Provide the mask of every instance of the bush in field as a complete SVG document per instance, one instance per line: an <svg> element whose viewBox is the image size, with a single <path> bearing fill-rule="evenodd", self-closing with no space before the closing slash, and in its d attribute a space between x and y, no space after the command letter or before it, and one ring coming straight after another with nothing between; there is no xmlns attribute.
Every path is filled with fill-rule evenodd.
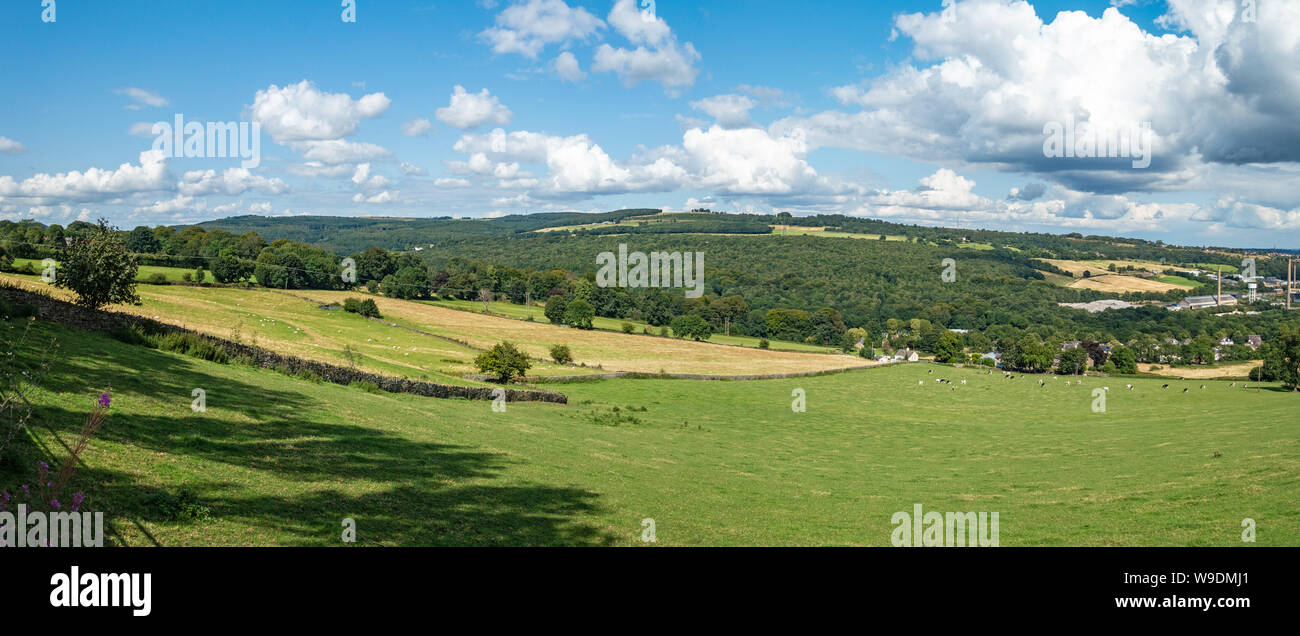
<svg viewBox="0 0 1300 636"><path fill-rule="evenodd" d="M395 274L389 275L384 278L380 285L382 293L390 297L408 300L425 298L429 296L431 285L426 268L409 266L401 269Z"/></svg>
<svg viewBox="0 0 1300 636"><path fill-rule="evenodd" d="M213 262L211 272L214 280L219 283L233 283L245 281L253 274L254 268L253 263L239 258L232 251L226 250Z"/></svg>
<svg viewBox="0 0 1300 636"><path fill-rule="evenodd" d="M962 349L960 340L955 333L944 329L938 336L934 351L936 361L945 363L950 362L959 362L962 354Z"/></svg>
<svg viewBox="0 0 1300 636"><path fill-rule="evenodd" d="M567 305L564 314L564 324L575 328L589 330L593 328L593 322L595 315L594 307L589 303L583 300L574 300Z"/></svg>
<svg viewBox="0 0 1300 636"><path fill-rule="evenodd" d="M561 295L551 296L545 303L544 314L548 321L554 324L563 324L565 313L567 309L568 302L565 296Z"/></svg>
<svg viewBox="0 0 1300 636"><path fill-rule="evenodd" d="M511 343L507 342L502 342L477 356L474 361L477 368L482 372L496 375L498 383L506 383L515 377L524 376L531 367L531 363L526 355Z"/></svg>
<svg viewBox="0 0 1300 636"><path fill-rule="evenodd" d="M711 328L707 321L695 314L688 314L676 317L672 320L670 325L673 332L677 337L684 338L689 338L699 341L707 340L712 336Z"/></svg>
<svg viewBox="0 0 1300 636"><path fill-rule="evenodd" d="M159 334L145 336L151 346L160 350L174 352L205 360L224 364L229 362L229 355L212 341L197 334L173 331Z"/></svg>
<svg viewBox="0 0 1300 636"><path fill-rule="evenodd" d="M346 298L343 307L346 312L355 313L367 317L380 318L381 315L376 304L373 299L368 299Z"/></svg>
<svg viewBox="0 0 1300 636"><path fill-rule="evenodd" d="M1137 374L1137 355L1133 350L1127 347L1116 347L1111 355L1110 362L1114 363L1116 372L1123 374Z"/></svg>
<svg viewBox="0 0 1300 636"><path fill-rule="evenodd" d="M71 289L76 295L78 304L92 308L98 308L109 303L139 304L140 300L135 290L138 267L136 260L116 233L101 220L97 226L93 226L82 238L76 239L62 250L62 257L56 270L54 283L57 287Z"/></svg>
<svg viewBox="0 0 1300 636"><path fill-rule="evenodd" d="M625 322L621 324L621 328L622 332L627 334L631 334L635 332L635 325L631 323Z"/></svg>
<svg viewBox="0 0 1300 636"><path fill-rule="evenodd" d="M168 284L168 280L165 274L161 273L154 273L147 277L144 282L155 285L163 285Z"/></svg>
<svg viewBox="0 0 1300 636"><path fill-rule="evenodd" d="M1088 354L1082 347L1076 347L1062 352L1060 361L1057 367L1057 373L1060 375L1077 375L1084 374L1087 368Z"/></svg>
<svg viewBox="0 0 1300 636"><path fill-rule="evenodd" d="M573 356L568 346L564 345L553 345L550 350L550 354L553 360L560 364L569 364L573 362Z"/></svg>

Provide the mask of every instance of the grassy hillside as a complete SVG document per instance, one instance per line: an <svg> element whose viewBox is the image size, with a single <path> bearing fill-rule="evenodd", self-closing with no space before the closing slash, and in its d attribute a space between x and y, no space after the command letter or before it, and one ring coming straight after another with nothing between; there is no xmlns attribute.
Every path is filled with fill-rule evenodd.
<svg viewBox="0 0 1300 636"><path fill-rule="evenodd" d="M373 297L385 319L376 322L344 311L322 309L322 305L341 305L345 298L364 296L357 292L302 290L287 294L263 289L139 285L142 306L112 306L116 310L129 312L298 357L351 366L380 373L454 384L481 384L460 377L478 372L472 361L480 350L510 339L536 359L530 376L573 375L603 371L622 371L736 375L810 372L873 364L855 356L756 349L757 339L747 348L653 336L570 329L543 322L531 322L478 315L421 302ZM579 367L548 363L551 345L568 344ZM52 290L33 276L0 275L0 279L18 281L61 297L71 297L65 290Z"/></svg>
<svg viewBox="0 0 1300 636"><path fill-rule="evenodd" d="M1268 389L1244 390L1215 382L1200 383L1135 380L1132 393L1113 380L1087 379L1084 386L1064 387L1064 380L1004 379L1001 375L917 363L799 380L749 382L618 380L565 386L571 405L514 404L495 414L488 403L373 394L352 388L313 383L245 366L216 364L123 344L101 336L37 323L42 335L59 339L61 360L39 401L39 422L0 474L8 488L26 478L19 468L60 458L96 393L111 384L114 398L107 426L84 455L86 465L72 486L87 493L87 509L108 511L113 542L134 545L339 545L342 519L356 519L360 545L640 545L641 519L656 520L658 545L888 545L891 515L920 503L932 511L998 511L1001 545L1239 545L1241 519L1256 519L1262 545L1296 544L1300 529L1294 494L1300 486L1295 396ZM147 497L189 488L211 512L211 521L163 521ZM1110 383L1108 411L1093 414L1091 390ZM791 391L799 387L807 392L807 413L791 412ZM207 413L191 412L191 389L207 390ZM32 342L17 364L26 364L40 346Z"/></svg>

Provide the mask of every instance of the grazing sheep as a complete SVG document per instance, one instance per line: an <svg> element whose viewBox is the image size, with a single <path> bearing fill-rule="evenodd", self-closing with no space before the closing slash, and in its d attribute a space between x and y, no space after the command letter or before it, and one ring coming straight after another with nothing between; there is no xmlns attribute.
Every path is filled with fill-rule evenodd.
<svg viewBox="0 0 1300 636"><path fill-rule="evenodd" d="M1234 382L1230 384L1230 388L1231 388L1235 387L1235 382Z"/></svg>
<svg viewBox="0 0 1300 636"><path fill-rule="evenodd" d="M1126 387L1126 389L1131 390L1133 390L1134 386L1131 384L1127 384Z"/></svg>
<svg viewBox="0 0 1300 636"><path fill-rule="evenodd" d="M1169 388L1170 385L1169 384L1165 384L1160 388L1165 389Z"/></svg>
<svg viewBox="0 0 1300 636"><path fill-rule="evenodd" d="M1184 388L1183 391L1183 393L1187 393L1189 390L1188 388Z"/></svg>
<svg viewBox="0 0 1300 636"><path fill-rule="evenodd" d="M1201 385L1200 388L1201 390L1205 390L1207 388L1206 385Z"/></svg>
<svg viewBox="0 0 1300 636"><path fill-rule="evenodd" d="M924 381L922 380L923 381L918 381L918 385L924 385Z"/></svg>
<svg viewBox="0 0 1300 636"><path fill-rule="evenodd" d="M966 385L967 383L967 381L963 379L961 382L962 385Z"/></svg>

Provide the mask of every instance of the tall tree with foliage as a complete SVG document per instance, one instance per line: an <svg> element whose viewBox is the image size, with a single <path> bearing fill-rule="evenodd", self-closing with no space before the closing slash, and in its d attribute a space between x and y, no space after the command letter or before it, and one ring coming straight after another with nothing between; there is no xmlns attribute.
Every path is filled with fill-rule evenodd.
<svg viewBox="0 0 1300 636"><path fill-rule="evenodd" d="M574 300L568 303L564 313L564 324L575 328L588 330L593 328L593 322L595 315L593 306L589 303L583 300Z"/></svg>
<svg viewBox="0 0 1300 636"><path fill-rule="evenodd" d="M1259 377L1264 380L1281 382L1285 388L1290 388L1293 392L1300 391L1300 324L1293 327L1282 325L1279 336L1271 345Z"/></svg>
<svg viewBox="0 0 1300 636"><path fill-rule="evenodd" d="M674 335L681 338L689 338L699 341L708 340L712 334L711 328L708 322L698 315L692 314L688 314L674 318L670 325Z"/></svg>
<svg viewBox="0 0 1300 636"><path fill-rule="evenodd" d="M544 310L544 314L548 321L554 324L563 324L568 304L567 298L562 294L558 294L549 297L545 304Z"/></svg>
<svg viewBox="0 0 1300 636"><path fill-rule="evenodd" d="M77 303L94 309L110 303L139 304L140 300L135 290L138 265L135 258L116 232L101 219L95 228L82 237L75 239L61 250L61 261L56 269L54 285L71 290L77 295Z"/></svg>
<svg viewBox="0 0 1300 636"><path fill-rule="evenodd" d="M515 377L524 376L531 367L531 363L526 355L510 342L501 342L477 356L474 361L476 366L481 372L495 374L499 383L506 383Z"/></svg>
<svg viewBox="0 0 1300 636"><path fill-rule="evenodd" d="M1061 375L1080 375L1085 373L1087 368L1087 363L1090 357L1085 349L1081 347L1077 347L1066 350L1062 353L1057 368L1057 373Z"/></svg>
<svg viewBox="0 0 1300 636"><path fill-rule="evenodd" d="M1137 355L1135 351L1127 347L1116 347L1109 360L1114 363L1117 373L1124 374L1133 374L1137 373Z"/></svg>
<svg viewBox="0 0 1300 636"><path fill-rule="evenodd" d="M962 357L962 349L960 341L956 334L948 330L944 329L939 333L934 351L936 361L946 363L960 361Z"/></svg>

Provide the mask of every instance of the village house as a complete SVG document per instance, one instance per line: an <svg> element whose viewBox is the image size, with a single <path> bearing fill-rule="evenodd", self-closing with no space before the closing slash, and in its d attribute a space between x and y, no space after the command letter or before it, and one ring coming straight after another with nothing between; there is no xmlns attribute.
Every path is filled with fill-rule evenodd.
<svg viewBox="0 0 1300 636"><path fill-rule="evenodd" d="M919 353L910 349L900 349L894 353L893 361L898 362L915 362L919 361Z"/></svg>

